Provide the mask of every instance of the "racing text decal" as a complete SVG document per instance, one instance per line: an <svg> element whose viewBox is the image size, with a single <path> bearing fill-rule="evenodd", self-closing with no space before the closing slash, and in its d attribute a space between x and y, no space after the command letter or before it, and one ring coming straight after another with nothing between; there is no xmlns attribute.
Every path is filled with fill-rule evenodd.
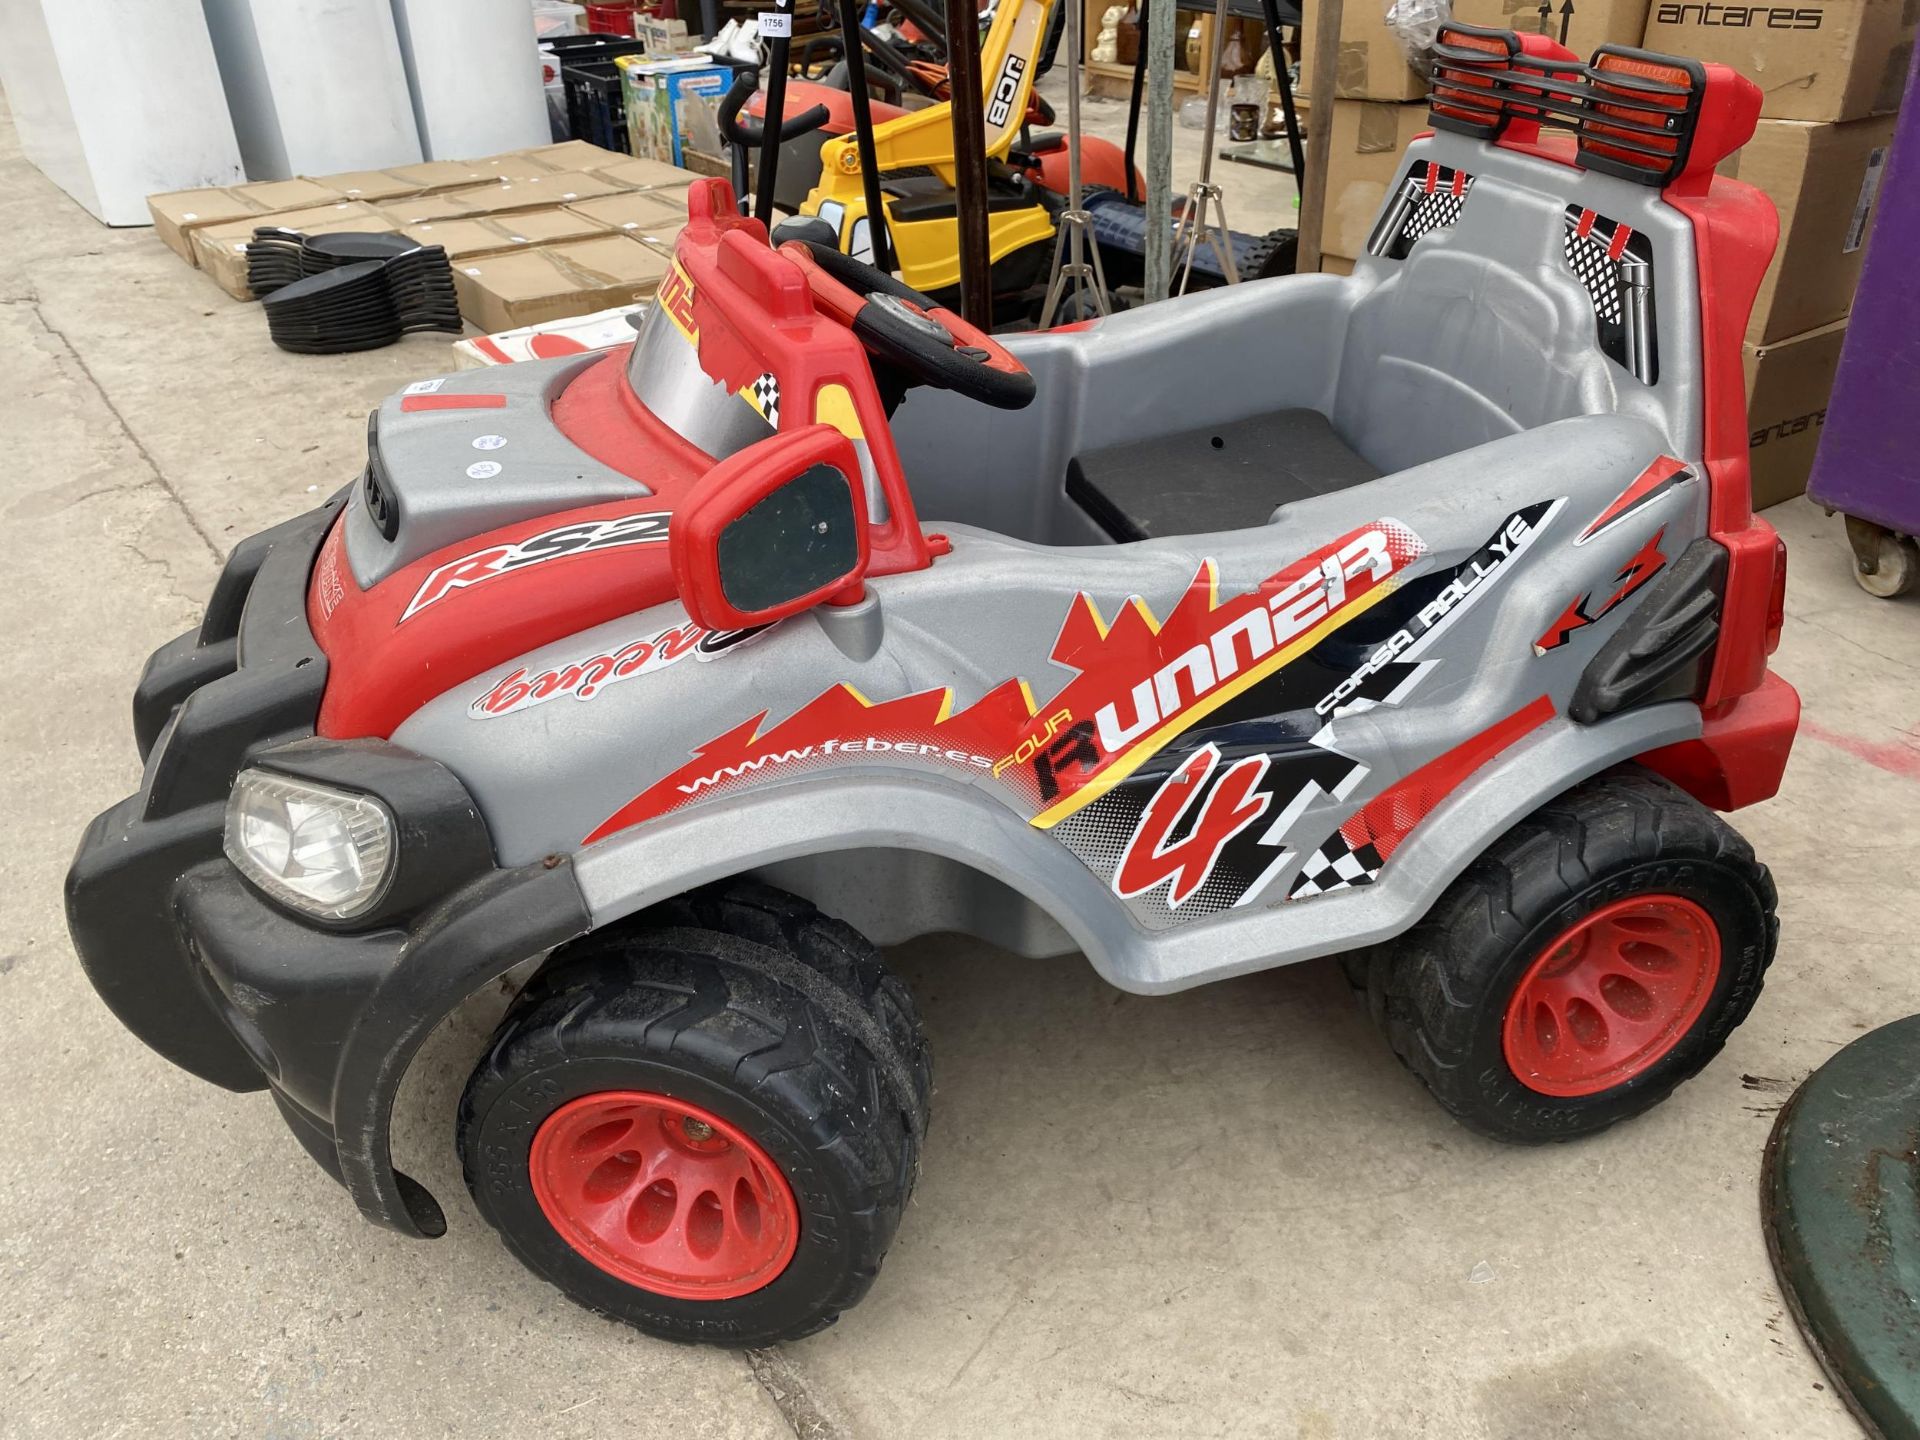
<svg viewBox="0 0 1920 1440"><path fill-rule="evenodd" d="M664 669L690 654L703 659L723 654L766 628L730 631L709 631L690 621L679 626L549 669L530 674L524 667L515 669L471 703L470 712L474 718L488 719L522 711L565 695L585 702L609 685Z"/></svg>

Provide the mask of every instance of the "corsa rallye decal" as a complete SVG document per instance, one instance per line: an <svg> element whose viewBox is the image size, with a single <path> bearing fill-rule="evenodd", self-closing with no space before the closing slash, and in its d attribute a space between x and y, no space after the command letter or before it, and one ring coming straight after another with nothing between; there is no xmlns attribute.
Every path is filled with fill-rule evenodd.
<svg viewBox="0 0 1920 1440"><path fill-rule="evenodd" d="M666 543L670 516L668 512L647 512L605 520L576 522L511 543L495 545L436 567L425 579L399 619L401 623L460 590L512 573L525 567L578 554L628 545Z"/></svg>

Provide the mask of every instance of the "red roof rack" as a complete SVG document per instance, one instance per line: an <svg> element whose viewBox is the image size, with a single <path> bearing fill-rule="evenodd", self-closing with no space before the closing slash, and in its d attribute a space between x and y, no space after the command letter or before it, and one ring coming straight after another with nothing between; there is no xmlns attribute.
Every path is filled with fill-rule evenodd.
<svg viewBox="0 0 1920 1440"><path fill-rule="evenodd" d="M1429 110L1434 127L1496 143L1506 137L1532 139L1531 130L1545 124L1571 130L1578 137L1577 164L1589 169L1663 188L1684 180L1703 186L1717 163L1751 136L1760 101L1758 87L1727 67L1622 46L1602 46L1586 64L1546 37L1451 23L1441 28L1434 48L1434 70ZM1524 137L1513 132L1514 121L1530 128Z"/></svg>

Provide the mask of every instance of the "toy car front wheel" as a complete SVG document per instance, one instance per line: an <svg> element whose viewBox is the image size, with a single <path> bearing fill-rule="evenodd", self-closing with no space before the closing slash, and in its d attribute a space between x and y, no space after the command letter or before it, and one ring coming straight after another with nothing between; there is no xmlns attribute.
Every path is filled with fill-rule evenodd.
<svg viewBox="0 0 1920 1440"><path fill-rule="evenodd" d="M862 937L791 896L760 886L736 886L690 896L618 933L591 937L555 957L508 1014L463 1095L458 1138L468 1185L481 1212L523 1262L581 1304L664 1338L754 1347L820 1330L866 1292L894 1235L915 1181L927 1114L929 1060L910 997Z"/></svg>
<svg viewBox="0 0 1920 1440"><path fill-rule="evenodd" d="M1356 956L1349 968L1399 1056L1458 1120L1480 1133L1511 1142L1541 1143L1595 1132L1656 1105L1716 1055L1756 999L1777 938L1774 884L1738 834L1692 798L1648 772L1630 768L1599 778L1540 809L1497 841L1403 939Z"/></svg>

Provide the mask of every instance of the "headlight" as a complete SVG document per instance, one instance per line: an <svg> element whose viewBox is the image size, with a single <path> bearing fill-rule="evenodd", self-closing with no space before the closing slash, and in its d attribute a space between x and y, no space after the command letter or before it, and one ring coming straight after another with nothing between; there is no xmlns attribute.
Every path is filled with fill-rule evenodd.
<svg viewBox="0 0 1920 1440"><path fill-rule="evenodd" d="M230 861L261 890L293 908L324 919L345 920L367 911L378 900L395 858L393 821L384 806L370 797L300 781L258 769L246 769L236 778L226 812L224 850Z"/></svg>

